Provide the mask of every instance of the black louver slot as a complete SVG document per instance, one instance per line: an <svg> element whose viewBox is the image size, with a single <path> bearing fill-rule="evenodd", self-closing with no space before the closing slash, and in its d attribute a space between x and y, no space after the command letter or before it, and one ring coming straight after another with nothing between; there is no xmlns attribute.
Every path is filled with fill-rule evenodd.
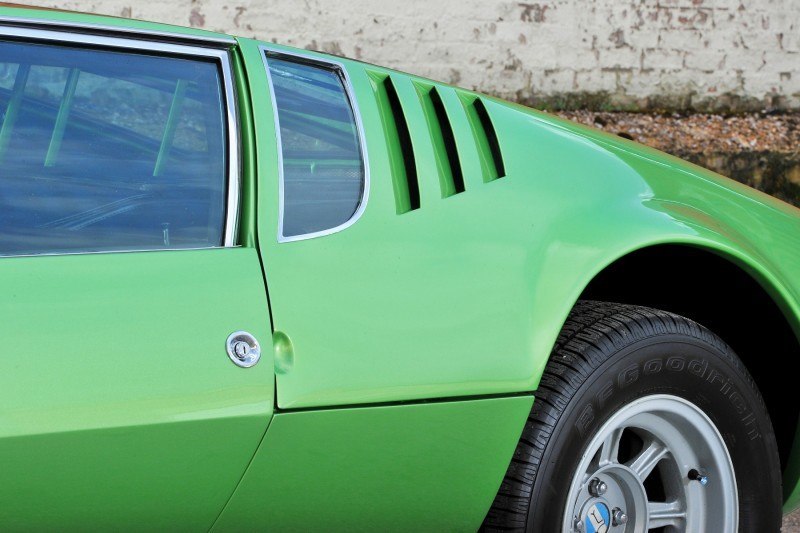
<svg viewBox="0 0 800 533"><path fill-rule="evenodd" d="M384 92L391 116L386 117L388 125L387 132L390 144L394 140L396 148L400 153L402 164L393 169L393 175L396 201L398 213L403 213L420 208L420 197L415 158L408 125L395 87L390 77L386 77L381 85ZM396 133L395 139L391 133Z"/></svg>
<svg viewBox="0 0 800 533"><path fill-rule="evenodd" d="M449 174L443 178L450 182L443 186L444 192L444 196L461 193L465 191L463 174L452 126L446 112L445 106L437 89L434 86L429 93L430 100L435 113L438 124L442 142L447 159L449 170Z"/></svg>
<svg viewBox="0 0 800 533"><path fill-rule="evenodd" d="M485 105L481 98L475 98L473 106L478 117L485 137L486 146L488 147L489 153L496 175L493 179L504 177L506 175L504 163L497 135L490 117Z"/></svg>

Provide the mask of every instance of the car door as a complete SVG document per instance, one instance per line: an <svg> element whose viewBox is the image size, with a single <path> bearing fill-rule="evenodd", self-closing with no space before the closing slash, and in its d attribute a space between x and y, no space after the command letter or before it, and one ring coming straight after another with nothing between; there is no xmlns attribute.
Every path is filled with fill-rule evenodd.
<svg viewBox="0 0 800 533"><path fill-rule="evenodd" d="M274 389L269 309L252 227L238 223L239 211L254 199L240 196L239 142L229 50L204 43L173 44L6 26L0 28L0 530L68 530L89 525L98 529L158 529L177 524L186 529L209 529L238 483L272 416ZM258 364L258 341L264 352Z"/></svg>

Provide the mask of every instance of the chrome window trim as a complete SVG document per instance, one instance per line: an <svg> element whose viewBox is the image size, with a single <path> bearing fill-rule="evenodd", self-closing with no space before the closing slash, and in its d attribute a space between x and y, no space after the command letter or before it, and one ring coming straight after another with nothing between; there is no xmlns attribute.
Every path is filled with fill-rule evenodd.
<svg viewBox="0 0 800 533"><path fill-rule="evenodd" d="M212 247L193 247L166 249L160 248L125 249L117 250L82 251L83 252L46 252L40 253L18 254L0 255L0 260L4 260L16 258L47 257L79 256L92 255L127 254L140 253L177 252L220 250L224 250L228 247L218 246Z"/></svg>
<svg viewBox="0 0 800 533"><path fill-rule="evenodd" d="M198 45L231 47L236 45L236 41L233 37L221 35L199 35L180 32L180 28L176 28L175 32L146 29L139 29L103 24L74 22L59 20L9 16L0 16L0 25L7 26L14 26L32 29L38 29L71 32L83 32L91 34L103 34L142 39L151 39ZM37 9L33 6L28 9Z"/></svg>
<svg viewBox="0 0 800 533"><path fill-rule="evenodd" d="M236 93L234 87L232 64L229 50L143 40L130 37L114 37L76 33L60 30L46 30L6 25L6 20L0 20L0 38L8 38L29 42L38 41L66 45L86 45L107 49L161 53L165 55L212 59L217 61L222 77L225 114L224 119L227 125L227 167L224 206L225 210L222 245L206 246L192 249L210 249L237 246L237 240L240 198L241 190L241 163L240 136ZM30 255L76 255L125 252L129 250L100 250L81 252L60 252L36 254ZM131 251L178 251L190 248L146 248ZM14 253L0 257L15 257Z"/></svg>
<svg viewBox="0 0 800 533"><path fill-rule="evenodd" d="M265 45L259 46L266 73L274 117L277 147L279 182L278 242L283 243L310 239L336 233L344 230L355 224L362 215L368 202L370 189L370 178L369 161L363 124L359 107L348 72L344 65L340 62L300 52L290 52ZM283 153L277 104L273 82L267 58L267 54L299 63L336 69L342 80L345 93L352 110L359 141L364 172L364 184L358 207L347 221L337 226L320 231L291 236L283 236L284 214L284 180Z"/></svg>

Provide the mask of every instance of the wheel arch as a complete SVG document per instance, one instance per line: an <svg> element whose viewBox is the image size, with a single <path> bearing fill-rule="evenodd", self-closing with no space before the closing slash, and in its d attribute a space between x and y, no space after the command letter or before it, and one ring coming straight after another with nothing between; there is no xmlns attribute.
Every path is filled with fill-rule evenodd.
<svg viewBox="0 0 800 533"><path fill-rule="evenodd" d="M800 506L800 441L797 437L800 402L787 402L785 391L791 390L796 381L791 373L780 371L780 363L776 364L776 357L800 357L800 320L783 287L761 264L739 251L713 243L687 242L652 243L626 252L601 268L582 290L580 298L648 306L673 312L697 321L718 334L734 349L750 372L763 396L775 430L783 471L785 511ZM769 346L774 349L774 356L766 358L758 341L766 336L770 339Z"/></svg>

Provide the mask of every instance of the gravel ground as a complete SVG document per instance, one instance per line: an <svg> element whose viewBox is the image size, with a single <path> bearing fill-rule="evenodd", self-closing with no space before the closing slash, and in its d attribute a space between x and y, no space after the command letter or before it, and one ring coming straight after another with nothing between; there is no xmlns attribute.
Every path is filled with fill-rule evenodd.
<svg viewBox="0 0 800 533"><path fill-rule="evenodd" d="M563 111L558 113L562 117L640 142L717 172L800 207L800 113L778 115L762 113L734 116L706 114L655 114L620 112Z"/></svg>
<svg viewBox="0 0 800 533"><path fill-rule="evenodd" d="M687 115L671 114L667 115L620 112L563 111L557 114L562 117L632 139L669 153L696 152L700 153L723 152L771 152L800 153L800 114L771 115L767 114L751 114L739 116L728 116L709 114L695 114Z"/></svg>
<svg viewBox="0 0 800 533"><path fill-rule="evenodd" d="M791 514L785 517L783 521L783 533L800 533L800 511L796 511Z"/></svg>

